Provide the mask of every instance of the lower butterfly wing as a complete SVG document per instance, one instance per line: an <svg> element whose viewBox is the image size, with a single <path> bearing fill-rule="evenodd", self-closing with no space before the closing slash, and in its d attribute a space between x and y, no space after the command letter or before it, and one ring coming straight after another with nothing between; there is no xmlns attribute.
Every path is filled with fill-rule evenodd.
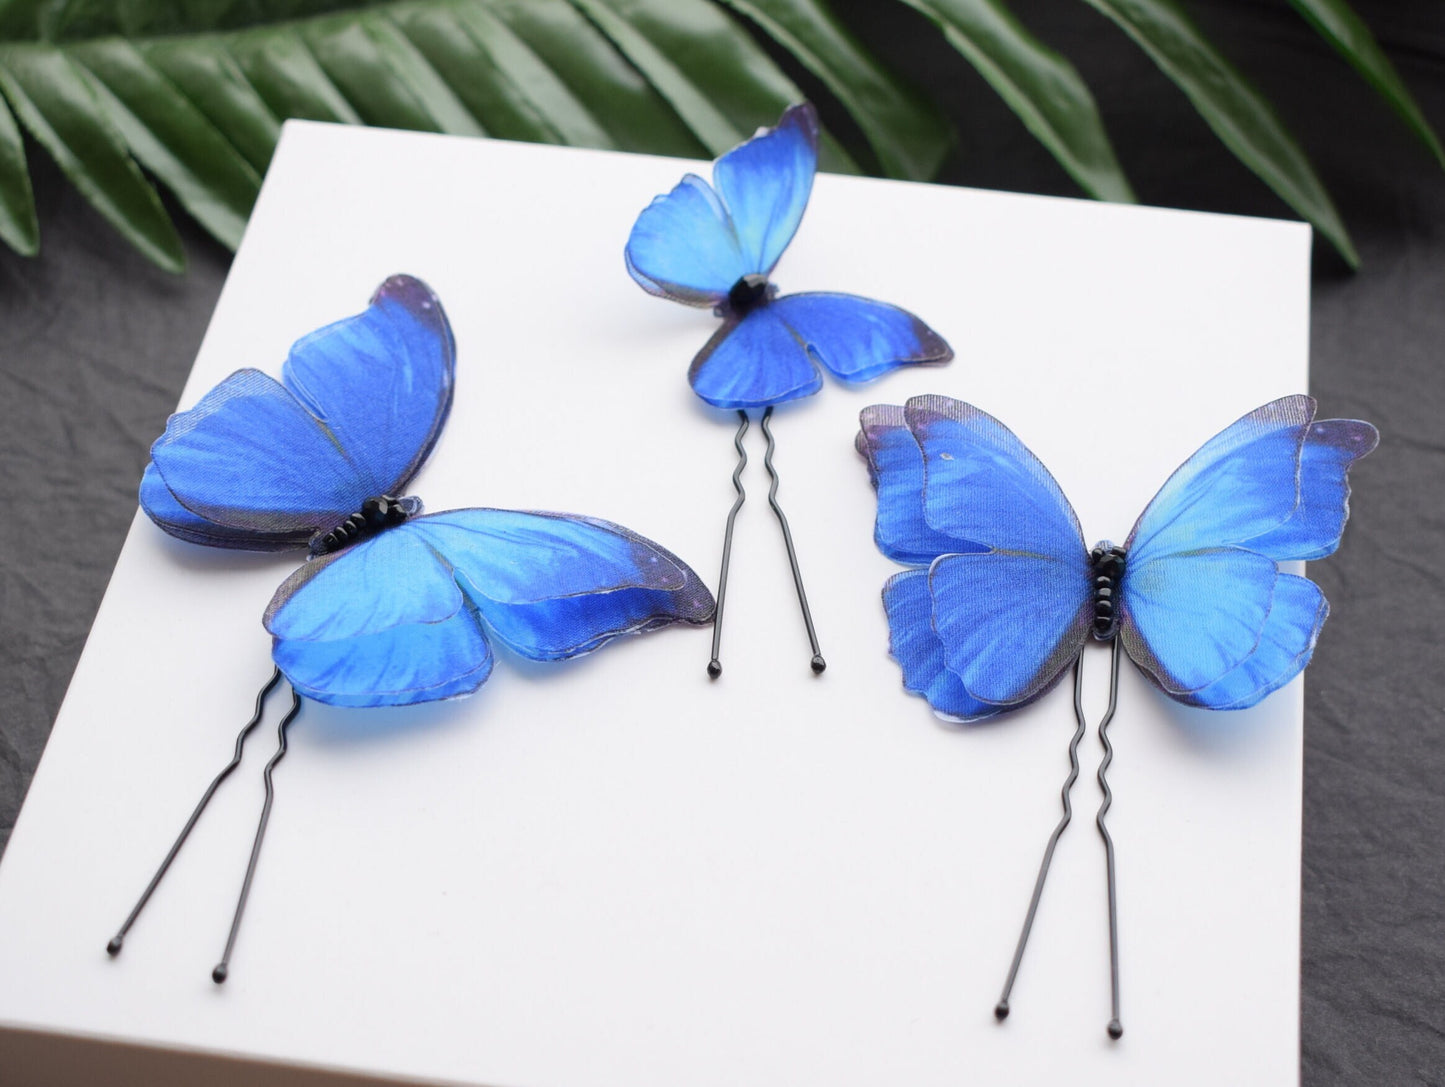
<svg viewBox="0 0 1445 1087"><path fill-rule="evenodd" d="M896 575L885 584L883 598L890 634L890 654L900 664L905 688L924 697L938 716L957 721L976 721L1001 713L1004 707L983 702L969 694L959 677L947 667L944 645L933 626L933 601L927 570L909 570Z"/></svg>
<svg viewBox="0 0 1445 1087"><path fill-rule="evenodd" d="M951 347L923 321L899 307L854 295L820 292L786 295L770 303L770 307L805 348L813 360L841 380L850 383L868 382L905 365L946 363L954 356Z"/></svg>
<svg viewBox="0 0 1445 1087"><path fill-rule="evenodd" d="M374 294L367 310L312 332L295 343L281 373L283 382L308 412L316 417L343 451L361 481L361 498L400 493L429 455L449 414L453 393L455 346L450 326L439 299L424 282L408 275L387 278Z"/></svg>
<svg viewBox="0 0 1445 1087"><path fill-rule="evenodd" d="M694 391L706 402L720 408L739 409L763 407L805 397L821 389L822 379L804 344L778 314L776 303L761 306L740 317L729 317L693 360L688 377Z"/></svg>
<svg viewBox="0 0 1445 1087"><path fill-rule="evenodd" d="M1175 696L1186 704L1212 709L1243 709L1252 706L1299 674L1309 663L1320 631L1329 611L1328 604L1317 585L1303 577L1281 574L1276 584L1270 609L1255 649L1243 662L1206 687Z"/></svg>
<svg viewBox="0 0 1445 1087"><path fill-rule="evenodd" d="M925 479L923 454L907 422L904 407L880 404L867 407L860 414L860 429L854 445L868 463L870 478L877 495L877 511L874 536L878 548L894 561L911 565L926 565L944 553L987 550L986 546L967 540L962 540L933 528L925 518L923 497Z"/></svg>
<svg viewBox="0 0 1445 1087"><path fill-rule="evenodd" d="M1087 556L1080 547L1065 557L996 552L943 555L928 570L928 588L932 601L932 627L942 648L942 664L959 679L967 694L1000 710L1018 707L1046 693L1080 652L1088 635L1092 612Z"/></svg>
<svg viewBox="0 0 1445 1087"><path fill-rule="evenodd" d="M380 533L339 552L310 561L280 585L265 615L265 625L273 637L273 658L296 690L322 703L353 707L405 705L464 695L478 688L489 676L494 660L478 613L460 589L450 565L417 533L415 520Z"/></svg>
<svg viewBox="0 0 1445 1087"><path fill-rule="evenodd" d="M488 509L449 511L410 522L419 536L450 565L459 585L492 634L518 654L533 660L560 660L587 653L622 635L639 633L676 623L701 625L713 618L714 599L699 577L683 562L661 546L617 524L575 515Z"/></svg>
<svg viewBox="0 0 1445 1087"><path fill-rule="evenodd" d="M284 386L259 371L247 369L232 374L204 396L193 409L173 415L151 449L152 485L142 488L141 501L148 514L164 528L185 527L189 519L175 517L171 499L196 518L214 525L217 538L239 539L247 533L269 538L308 536L321 525L334 524L357 509L367 494L366 483L325 426L309 413ZM165 493L153 484L157 475Z"/></svg>

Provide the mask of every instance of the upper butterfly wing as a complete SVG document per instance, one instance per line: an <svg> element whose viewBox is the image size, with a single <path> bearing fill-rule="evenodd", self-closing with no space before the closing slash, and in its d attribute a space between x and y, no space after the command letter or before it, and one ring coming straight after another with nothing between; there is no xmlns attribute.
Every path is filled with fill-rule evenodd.
<svg viewBox="0 0 1445 1087"><path fill-rule="evenodd" d="M364 484L363 498L400 492L420 468L439 438L453 402L456 343L439 299L424 282L410 276L389 277L375 292L366 311L304 336L293 347L282 371L282 381L338 444Z"/></svg>
<svg viewBox="0 0 1445 1087"><path fill-rule="evenodd" d="M298 543L356 511L365 498L399 490L410 479L435 443L451 404L454 351L450 329L436 297L418 280L399 275L383 283L366 312L326 327L297 342L283 372L284 385L255 370L242 370L225 379L192 409L172 416L163 435L152 445L152 460L141 487L141 501L148 514L170 533L192 541L237 548L276 549Z"/></svg>
<svg viewBox="0 0 1445 1087"><path fill-rule="evenodd" d="M1054 479L1037 459L1003 424L968 404L936 395L910 399L901 418L918 449L917 458L905 454L895 415L873 409L864 413L864 436L880 497L880 520L901 553L918 557L947 540L947 550L932 560L927 576L929 626L922 628L921 577L895 578L884 592L895 656L899 657L908 687L927 693L936 710L953 717L975 719L1026 703L1051 688L1087 638L1090 606L1087 556L1075 515ZM939 673L940 666L959 682Z"/></svg>
<svg viewBox="0 0 1445 1087"><path fill-rule="evenodd" d="M690 173L669 193L659 196L640 214L633 227L624 253L629 273L648 292L692 305L716 306L725 300L731 287L746 274L769 274L794 234L805 210L816 169L818 126L814 108L807 104L789 108L775 128L766 130L720 157L713 168L716 188Z"/></svg>
<svg viewBox="0 0 1445 1087"><path fill-rule="evenodd" d="M817 165L819 126L815 109L809 102L788 107L775 127L763 131L722 156L714 166L714 183L731 217L748 272L769 275L798 229L809 199Z"/></svg>
<svg viewBox="0 0 1445 1087"><path fill-rule="evenodd" d="M556 660L588 652L619 636L678 622L702 624L712 616L713 598L694 573L666 550L620 526L587 518L474 508L415 518L336 554L310 562L280 587L265 617L277 663L301 692L320 701L349 706L399 705L467 694L487 679L492 663L488 632L531 660Z"/></svg>
<svg viewBox="0 0 1445 1087"><path fill-rule="evenodd" d="M1128 555L1121 591L1120 634L1126 651L1166 693L1193 704L1232 709L1249 705L1291 678L1306 664L1327 610L1322 597L1278 571L1276 561L1317 557L1335 549L1347 514L1347 467L1376 444L1374 427L1353 421L1314 421L1315 401L1303 395L1283 398L1253 411L1209 441L1172 475L1141 516L1126 544Z"/></svg>

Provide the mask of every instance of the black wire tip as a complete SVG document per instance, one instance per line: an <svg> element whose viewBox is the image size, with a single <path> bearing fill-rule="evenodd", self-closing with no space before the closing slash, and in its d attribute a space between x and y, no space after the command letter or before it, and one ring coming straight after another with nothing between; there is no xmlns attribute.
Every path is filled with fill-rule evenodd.
<svg viewBox="0 0 1445 1087"><path fill-rule="evenodd" d="M228 977L228 967L226 963L219 963L213 970L211 975L213 982L219 985L224 983Z"/></svg>
<svg viewBox="0 0 1445 1087"><path fill-rule="evenodd" d="M1123 1028L1119 1019L1113 1019L1108 1023L1107 1031L1110 1038L1117 1041L1123 1036Z"/></svg>
<svg viewBox="0 0 1445 1087"><path fill-rule="evenodd" d="M995 1006L994 1013L996 1019L1001 1022L1008 1018L1010 1007L1007 1000L1002 1000Z"/></svg>
<svg viewBox="0 0 1445 1087"><path fill-rule="evenodd" d="M707 665L707 673L710 679L717 679L722 673L722 666L720 662L717 658L713 658Z"/></svg>
<svg viewBox="0 0 1445 1087"><path fill-rule="evenodd" d="M813 656L811 660L811 668L814 674L821 675L826 669L827 665L825 659L819 654Z"/></svg>
<svg viewBox="0 0 1445 1087"><path fill-rule="evenodd" d="M106 946L107 953L112 957L117 956L123 948L123 937L118 935L112 938Z"/></svg>

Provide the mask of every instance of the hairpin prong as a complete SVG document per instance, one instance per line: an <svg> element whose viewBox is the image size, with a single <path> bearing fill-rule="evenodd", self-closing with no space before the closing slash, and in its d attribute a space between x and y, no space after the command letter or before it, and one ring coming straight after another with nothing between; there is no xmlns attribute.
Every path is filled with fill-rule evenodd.
<svg viewBox="0 0 1445 1087"><path fill-rule="evenodd" d="M1109 704L1097 731L1105 752L1098 769L1097 778L1103 793L1103 799L1097 813L1096 823L1105 846L1107 874L1111 972L1111 997L1112 1015L1106 1030L1112 1039L1117 1040L1122 1037L1123 1029L1120 1016L1118 934L1115 854L1113 844L1105 823L1105 816L1112 803L1112 792L1105 777L1113 757L1113 747L1106 733L1116 711L1119 669L1121 650L1117 636L1112 643Z"/></svg>
<svg viewBox="0 0 1445 1087"><path fill-rule="evenodd" d="M281 679L281 671L277 667L257 694L253 715L237 735L232 759L212 780L129 915L107 945L107 952L112 956L119 955L126 936L162 880L205 809L221 784L241 763L245 741L261 720L265 700Z"/></svg>
<svg viewBox="0 0 1445 1087"><path fill-rule="evenodd" d="M740 422L733 441L739 457L732 476L732 482L736 492L736 497L727 517L719 581L716 597L711 656L707 669L708 675L715 680L721 675L720 649L724 606L728 578L735 521L738 513L746 498L746 493L740 477L748 461L743 439L749 427L749 418L745 410L737 410Z"/></svg>
<svg viewBox="0 0 1445 1087"><path fill-rule="evenodd" d="M814 674L821 674L826 668L826 662L821 653L788 521L776 497L779 485L779 477L773 463L775 444L769 424L773 409L770 405L763 413L760 424L767 441L764 462L771 480L768 499L780 525L801 610L812 652L810 665Z"/></svg>
<svg viewBox="0 0 1445 1087"><path fill-rule="evenodd" d="M1078 747L1087 726L1082 706L1082 652L1076 661L1074 671L1074 703L1077 725L1068 747L1070 770L1061 790L1063 813L1047 842L1025 919L1003 990L994 1011L996 1018L1002 1022L1009 1014L1010 1008L1009 999L1032 927L1057 842L1072 818L1070 794L1079 774Z"/></svg>
<svg viewBox="0 0 1445 1087"><path fill-rule="evenodd" d="M265 798L246 872L222 958L212 971L212 979L218 985L228 978L229 962L249 895L274 798L273 770L288 751L287 731L301 708L301 698L294 688L292 706L278 726L278 749L265 766L263 775Z"/></svg>

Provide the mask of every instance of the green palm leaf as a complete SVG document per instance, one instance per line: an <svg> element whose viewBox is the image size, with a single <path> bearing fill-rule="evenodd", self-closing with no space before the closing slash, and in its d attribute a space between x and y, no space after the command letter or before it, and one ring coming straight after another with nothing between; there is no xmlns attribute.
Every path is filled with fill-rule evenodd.
<svg viewBox="0 0 1445 1087"><path fill-rule="evenodd" d="M34 254L39 239L23 132L54 158L78 189L147 257L173 271L184 267L179 238L144 171L171 191L181 206L224 245L236 246L285 118L293 117L696 157L716 156L804 95L762 44L767 38L817 80L854 122L884 174L916 180L932 177L953 141L940 109L881 64L822 0L0 0L0 239L20 253ZM925 14L1088 194L1104 199L1134 199L1091 94L1071 62L1035 38L1000 0L895 0ZM1310 163L1264 99L1169 0L1085 0L1117 22L1179 86L1228 147L1354 262L1348 234ZM1365 25L1343 0L1289 0L1392 106L1443 164L1441 144ZM854 156L825 131L821 148L824 168L857 172Z"/></svg>

